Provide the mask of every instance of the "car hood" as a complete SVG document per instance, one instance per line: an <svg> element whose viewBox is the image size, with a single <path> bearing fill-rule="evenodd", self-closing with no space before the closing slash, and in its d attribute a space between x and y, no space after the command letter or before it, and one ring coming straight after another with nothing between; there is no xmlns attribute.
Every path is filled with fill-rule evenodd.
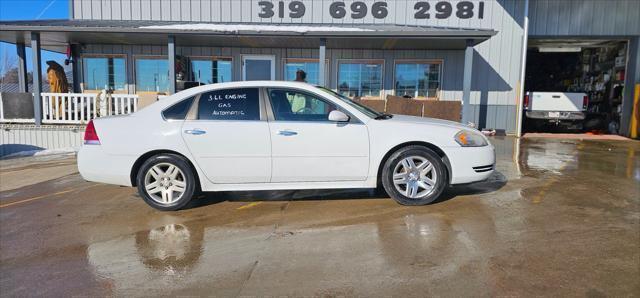
<svg viewBox="0 0 640 298"><path fill-rule="evenodd" d="M385 120L383 121L388 121L392 123L402 123L423 125L427 125L445 127L455 129L473 129L470 127L457 122L451 121L432 118L421 117L401 115L393 115L393 118Z"/></svg>

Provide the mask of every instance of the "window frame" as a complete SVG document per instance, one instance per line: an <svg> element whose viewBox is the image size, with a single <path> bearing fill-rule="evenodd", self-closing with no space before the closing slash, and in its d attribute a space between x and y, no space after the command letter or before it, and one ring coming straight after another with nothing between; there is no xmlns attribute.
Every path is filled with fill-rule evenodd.
<svg viewBox="0 0 640 298"><path fill-rule="evenodd" d="M254 87L249 86L247 87L228 87L217 89L213 89L201 92L193 96L194 100L184 120L185 121L210 122L256 122L267 121L266 106L264 99L263 88L258 86ZM223 119L225 120L217 119L199 119L199 108L201 96L206 93L219 91L230 90L231 89L258 89L259 116L259 120L235 120ZM187 99L187 97L183 99Z"/></svg>
<svg viewBox="0 0 640 298"><path fill-rule="evenodd" d="M120 58L124 59L125 65L125 72L124 76L125 82L125 86L124 90L114 90L114 94L129 94L129 87L130 83L128 79L128 72L129 68L128 63L128 58L126 54L81 54L80 57L82 65L82 82L81 87L82 89L82 93L98 93L103 90L96 90L87 88L86 77L84 72L86 63L84 58Z"/></svg>
<svg viewBox="0 0 640 298"><path fill-rule="evenodd" d="M303 89L291 87L262 87L262 96L264 100L266 111L267 118L269 122L290 123L306 123L329 124L341 124L339 123L348 124L364 124L361 120L339 104L319 94ZM305 94L317 98L317 99L334 106L340 111L344 113L350 117L349 122L341 122L329 121L328 119L320 121L296 120L276 120L275 115L269 94L271 90L276 90L293 91Z"/></svg>
<svg viewBox="0 0 640 298"><path fill-rule="evenodd" d="M231 79L228 81L231 82L235 81L234 78L234 71L235 69L233 56L208 56L195 55L191 56L186 56L189 61L190 65L189 64L190 69L192 66L190 62L194 60L199 61L227 61L231 62ZM190 79L194 79L196 78L192 78Z"/></svg>
<svg viewBox="0 0 640 298"><path fill-rule="evenodd" d="M439 79L440 87L436 93L436 97L425 97L427 96L414 97L411 99L424 100L441 100L442 96L442 90L444 71L444 59L441 58L437 59L395 59L394 62L392 82L393 86L393 95L398 96L396 88L396 84L397 64L440 64Z"/></svg>
<svg viewBox="0 0 640 298"><path fill-rule="evenodd" d="M157 60L169 60L168 56L162 55L147 55L144 54L140 55L133 55L133 76L134 80L133 84L134 94L162 94L171 95L169 89L165 92L161 91L158 92L154 91L138 91L137 80L137 74L138 70L137 67L137 63L136 63L138 59Z"/></svg>
<svg viewBox="0 0 640 298"><path fill-rule="evenodd" d="M339 86L340 82L340 68L341 64L377 64L381 65L381 88L380 93L378 97L374 97L370 96L360 97L360 99L371 100L384 100L385 86L385 63L386 63L385 59L337 59L336 80L336 89L339 94L340 90Z"/></svg>
<svg viewBox="0 0 640 298"><path fill-rule="evenodd" d="M282 61L282 73L283 81L287 81L286 74L286 69L287 63L296 63L294 62L307 63L312 62L319 63L320 60L317 58L283 58ZM328 83L330 79L330 59L325 59L325 85L328 85Z"/></svg>

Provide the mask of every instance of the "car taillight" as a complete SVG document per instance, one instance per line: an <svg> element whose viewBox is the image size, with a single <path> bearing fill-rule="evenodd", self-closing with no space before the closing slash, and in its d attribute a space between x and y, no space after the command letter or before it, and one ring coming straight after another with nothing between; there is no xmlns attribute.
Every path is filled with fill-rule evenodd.
<svg viewBox="0 0 640 298"><path fill-rule="evenodd" d="M85 131L84 138L84 144L93 145L99 145L100 141L95 128L93 121L91 119L88 124Z"/></svg>
<svg viewBox="0 0 640 298"><path fill-rule="evenodd" d="M528 109L529 103L529 95L526 95L525 94L523 103L524 109Z"/></svg>
<svg viewBox="0 0 640 298"><path fill-rule="evenodd" d="M583 99L583 110L587 110L588 108L589 103L589 99L588 96L584 96Z"/></svg>

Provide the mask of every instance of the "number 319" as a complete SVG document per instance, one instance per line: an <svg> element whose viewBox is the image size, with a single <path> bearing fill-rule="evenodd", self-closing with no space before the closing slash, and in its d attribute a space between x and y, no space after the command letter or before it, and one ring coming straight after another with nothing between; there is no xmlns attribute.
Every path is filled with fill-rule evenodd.
<svg viewBox="0 0 640 298"><path fill-rule="evenodd" d="M301 18L305 15L306 9L305 5L300 1L291 1L288 6L290 18ZM270 18L274 16L275 12L274 10L275 6L272 2L268 1L260 1L258 4L262 10L259 14L259 18ZM277 10L279 18L284 18L285 10L285 5L284 1L279 1Z"/></svg>

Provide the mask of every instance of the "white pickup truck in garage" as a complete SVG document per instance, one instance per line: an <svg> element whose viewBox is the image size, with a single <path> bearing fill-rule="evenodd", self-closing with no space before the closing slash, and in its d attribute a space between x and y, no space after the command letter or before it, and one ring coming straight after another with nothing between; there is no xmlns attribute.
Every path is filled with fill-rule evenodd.
<svg viewBox="0 0 640 298"><path fill-rule="evenodd" d="M588 95L584 93L550 92L527 92L524 99L524 107L526 119L526 125L531 128L538 129L551 126L560 128L578 130L582 130L585 117L585 112L588 107Z"/></svg>

